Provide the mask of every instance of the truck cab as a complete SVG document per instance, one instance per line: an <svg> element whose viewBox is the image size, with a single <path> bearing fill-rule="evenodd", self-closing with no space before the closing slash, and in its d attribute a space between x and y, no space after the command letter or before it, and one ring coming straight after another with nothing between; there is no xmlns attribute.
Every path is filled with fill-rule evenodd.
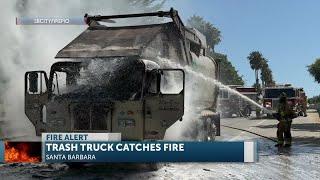
<svg viewBox="0 0 320 180"><path fill-rule="evenodd" d="M183 116L184 112L184 72L180 69L164 69L154 68L150 69L150 65L138 58L115 58L99 60L70 62L64 61L55 63L52 65L49 77L42 71L34 71L26 73L26 89L25 94L26 102L26 114L36 128L36 134L39 135L44 132L120 132L123 140L162 139L166 129ZM171 89L163 83L172 80L179 83L175 89Z"/></svg>

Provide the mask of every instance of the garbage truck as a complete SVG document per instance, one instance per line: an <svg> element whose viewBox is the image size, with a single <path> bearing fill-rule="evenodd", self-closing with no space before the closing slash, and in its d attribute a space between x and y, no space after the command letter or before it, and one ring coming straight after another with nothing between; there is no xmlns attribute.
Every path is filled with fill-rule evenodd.
<svg viewBox="0 0 320 180"><path fill-rule="evenodd" d="M167 129L179 121L184 121L186 92L188 87L188 75L182 67L190 67L214 79L218 77L218 65L214 59L206 57L207 46L204 38L197 30L186 27L181 20L177 11L171 7L170 11L161 11L149 13L112 15L106 16L97 15L93 16L86 14L84 20L88 26L86 30L59 51L55 57L57 61L52 65L49 74L42 70L25 72L25 114L34 126L37 137L44 132L98 132L121 133L121 140L159 140L163 139ZM220 117L216 110L218 91L217 87L210 87L207 92L208 96L198 98L197 113L191 120L201 128L194 129L195 134L203 134L199 140L213 140L219 129L219 123ZM119 19L129 19L138 17L161 17L170 21L150 24L134 25L108 26L108 22L115 22ZM180 64L173 67L171 63Z"/></svg>

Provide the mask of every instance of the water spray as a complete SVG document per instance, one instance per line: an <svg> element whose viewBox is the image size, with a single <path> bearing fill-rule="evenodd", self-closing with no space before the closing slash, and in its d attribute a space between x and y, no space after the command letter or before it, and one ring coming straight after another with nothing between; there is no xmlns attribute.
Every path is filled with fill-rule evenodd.
<svg viewBox="0 0 320 180"><path fill-rule="evenodd" d="M254 101L248 97L233 89L226 85L225 85L217 80L206 76L202 73L201 72L197 72L191 69L191 67L187 66L183 66L179 64L173 62L168 59L162 58L157 58L164 63L165 63L172 67L183 69L188 73L189 73L194 77L207 81L212 84L219 87L220 89L222 88L226 90L230 93L238 96L247 101L253 105L258 107L268 114L272 114L272 112L261 105Z"/></svg>

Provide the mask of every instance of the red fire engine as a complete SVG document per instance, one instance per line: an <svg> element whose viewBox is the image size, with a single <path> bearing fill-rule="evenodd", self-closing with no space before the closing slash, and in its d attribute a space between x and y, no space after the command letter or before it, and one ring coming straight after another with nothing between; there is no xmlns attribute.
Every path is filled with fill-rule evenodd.
<svg viewBox="0 0 320 180"><path fill-rule="evenodd" d="M304 91L303 92L303 88L295 88L288 84L284 85L279 85L272 87L267 87L263 89L263 106L267 109L273 112L276 112L279 102L279 98L282 93L286 93L288 101L289 104L297 114L302 116L302 115L306 116L306 106L307 98Z"/></svg>
<svg viewBox="0 0 320 180"><path fill-rule="evenodd" d="M219 98L219 110L222 117L242 116L247 117L251 115L252 111L256 111L256 107L237 95L231 93L226 89L220 89ZM257 100L257 93L254 87L244 87L237 85L230 85L229 87L236 90L242 94L246 96L255 101Z"/></svg>

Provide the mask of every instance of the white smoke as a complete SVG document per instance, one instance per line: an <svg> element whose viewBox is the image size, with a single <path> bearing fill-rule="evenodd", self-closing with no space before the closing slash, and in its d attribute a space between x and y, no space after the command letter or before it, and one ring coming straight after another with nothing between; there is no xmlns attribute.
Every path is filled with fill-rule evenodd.
<svg viewBox="0 0 320 180"><path fill-rule="evenodd" d="M7 127L2 127L1 133L7 137L12 136L29 135L34 134L34 128L27 119L24 113L24 72L34 70L44 70L48 73L51 65L56 61L54 57L59 50L72 40L86 28L86 26L67 25L63 26L56 25L30 26L17 26L15 23L15 17L81 17L86 13L94 15L97 14L105 15L143 12L147 11L149 12L153 10L152 7L146 7L143 3L133 6L130 0L97 0L93 1L79 0L73 0L69 1L61 0L52 1L34 0L0 0L1 14L1 19L0 24L2 31L0 34L0 47L1 49L0 64L2 71L0 74L8 78L9 82L5 84L4 101L6 107L6 121ZM2 90L4 84L0 84Z"/></svg>

